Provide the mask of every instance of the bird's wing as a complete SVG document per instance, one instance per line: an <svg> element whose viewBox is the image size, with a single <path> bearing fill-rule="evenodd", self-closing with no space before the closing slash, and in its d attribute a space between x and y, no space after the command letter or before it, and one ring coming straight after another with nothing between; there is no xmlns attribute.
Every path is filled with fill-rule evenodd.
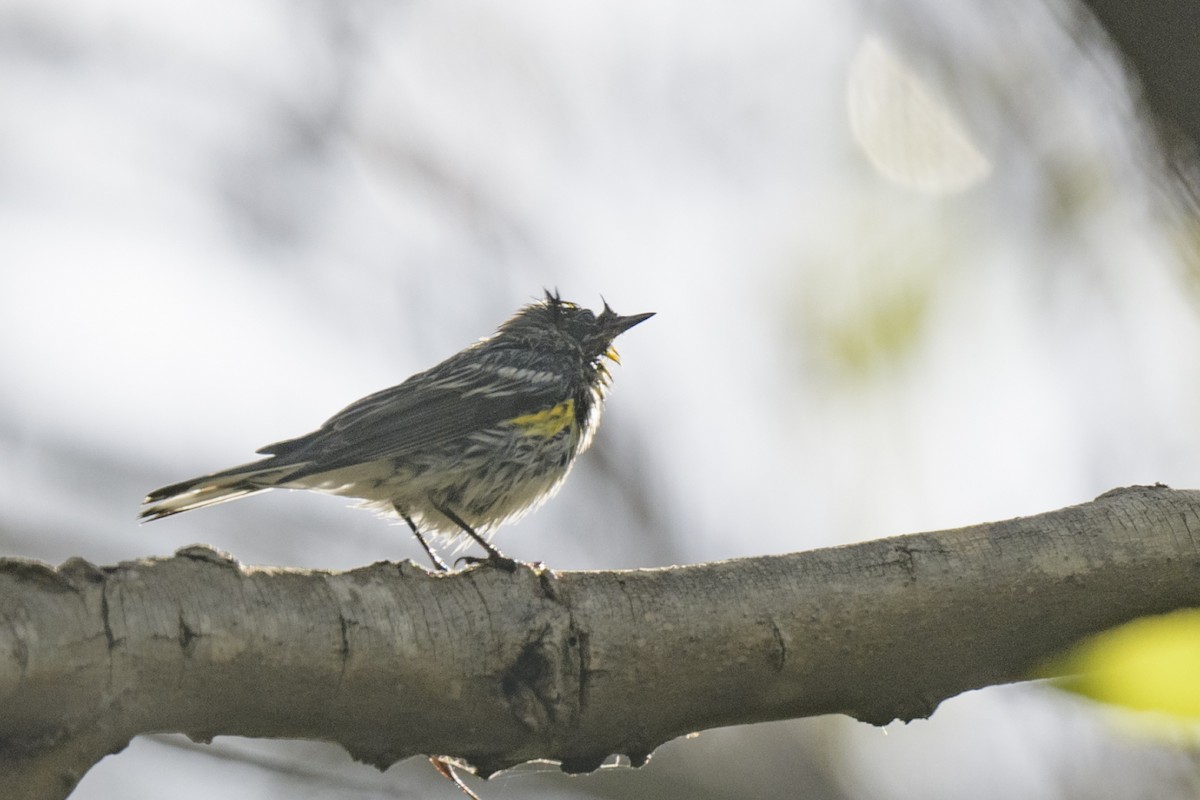
<svg viewBox="0 0 1200 800"><path fill-rule="evenodd" d="M566 399L570 381L564 371L533 367L520 369L481 359L452 359L429 371L414 376L401 384L363 398L337 413L312 434L266 446L257 452L309 465L304 472L317 472L385 458L402 458L513 418L548 408Z"/></svg>

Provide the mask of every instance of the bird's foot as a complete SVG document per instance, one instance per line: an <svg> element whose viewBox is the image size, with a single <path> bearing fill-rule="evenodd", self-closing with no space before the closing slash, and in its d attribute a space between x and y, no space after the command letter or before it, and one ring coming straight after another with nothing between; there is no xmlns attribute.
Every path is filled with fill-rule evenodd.
<svg viewBox="0 0 1200 800"><path fill-rule="evenodd" d="M454 563L456 568L461 562L471 566L480 565L500 569L509 573L514 573L521 562L504 555L497 550L489 553L486 557L462 556L456 559Z"/></svg>

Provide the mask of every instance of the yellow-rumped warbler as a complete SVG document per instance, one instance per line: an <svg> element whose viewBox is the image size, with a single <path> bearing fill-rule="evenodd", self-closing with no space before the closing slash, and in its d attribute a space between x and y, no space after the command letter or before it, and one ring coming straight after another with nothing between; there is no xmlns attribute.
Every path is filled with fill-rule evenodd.
<svg viewBox="0 0 1200 800"><path fill-rule="evenodd" d="M576 457L588 447L597 426L610 375L602 358L620 363L612 343L615 337L654 314L618 315L606 304L599 316L546 291L544 299L522 308L493 334L398 385L363 398L340 411L313 433L260 448L265 459L154 490L145 498L141 518L151 520L276 488L307 489L362 499L368 508L395 513L405 520L437 568L446 569L421 531L453 538L465 532L488 552L490 561L508 561L480 534L519 516L552 496L569 472Z"/></svg>

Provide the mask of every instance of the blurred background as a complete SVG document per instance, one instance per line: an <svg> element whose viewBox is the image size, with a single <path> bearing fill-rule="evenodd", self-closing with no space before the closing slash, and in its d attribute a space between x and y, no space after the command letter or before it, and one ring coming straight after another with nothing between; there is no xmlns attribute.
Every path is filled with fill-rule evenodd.
<svg viewBox="0 0 1200 800"><path fill-rule="evenodd" d="M619 340L623 363L597 441L554 502L497 536L507 554L562 569L632 568L791 551L1052 510L1134 482L1200 488L1196 225L1137 83L1087 12L1071 3L729 3L704 0L578 4L547 0L362 2L2 0L0 25L0 552L58 563L76 555L105 565L207 542L248 563L335 569L423 555L405 530L331 497L281 491L139 527L134 517L148 489L248 460L259 445L307 432L355 398L398 382L484 335L547 286L584 305L659 314ZM648 767L567 779L550 766L527 766L478 787L486 798L1186 798L1200 793L1197 750L1135 737L1107 711L1033 683L979 690L944 703L929 720L879 729L838 716L707 732L663 746ZM151 736L93 768L74 798L460 797L419 758L378 774L331 745L219 738L211 748Z"/></svg>

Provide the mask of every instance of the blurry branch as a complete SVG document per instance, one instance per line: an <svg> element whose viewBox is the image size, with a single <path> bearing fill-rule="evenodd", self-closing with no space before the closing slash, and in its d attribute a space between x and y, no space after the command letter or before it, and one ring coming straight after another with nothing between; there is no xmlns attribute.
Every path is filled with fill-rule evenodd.
<svg viewBox="0 0 1200 800"><path fill-rule="evenodd" d="M0 797L64 797L90 766L140 733L178 731L203 742L219 734L318 739L340 742L354 757L381 768L414 754L447 754L467 759L485 775L536 758L559 760L568 772L593 771L610 753L624 753L638 766L663 741L702 728L838 712L875 724L930 715L941 700L970 689L1023 679L1044 660L1084 636L1140 616L1200 604L1200 492L1137 486L1107 493L1094 501L1037 516L801 553L655 570L557 573L522 566L513 573L481 566L450 575L432 575L408 562L376 564L344 573L246 567L206 547L100 569L76 558L58 568L17 558L0 562Z"/></svg>
<svg viewBox="0 0 1200 800"><path fill-rule="evenodd" d="M1192 0L1148 0L1132 3L1121 0L1083 0L1083 5L1088 8L1120 51L1140 81L1145 102L1155 117L1169 129L1190 141L1190 156L1200 147L1200 48L1196 45L1200 28L1200 5Z"/></svg>

